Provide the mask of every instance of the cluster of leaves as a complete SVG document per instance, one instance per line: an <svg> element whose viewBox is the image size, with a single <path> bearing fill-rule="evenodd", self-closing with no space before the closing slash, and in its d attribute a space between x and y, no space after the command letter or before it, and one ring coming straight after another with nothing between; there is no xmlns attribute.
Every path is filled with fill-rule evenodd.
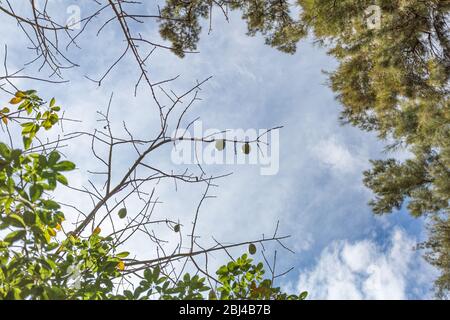
<svg viewBox="0 0 450 320"><path fill-rule="evenodd" d="M446 1L381 1L379 7L381 14L380 29L368 28L366 10L372 3L368 1L321 1L302 0L302 19L321 40L331 40L332 46L330 53L340 61L339 67L331 75L330 84L344 107L341 120L369 131L377 131L381 139L390 138L395 141L389 148L407 146L413 155L411 159L401 162L393 159L373 161L373 169L366 172L364 183L378 195L371 203L376 213L388 213L408 200L408 208L414 216L449 211L450 187L450 107L448 82L450 75L450 36L447 23L450 6Z"/></svg>
<svg viewBox="0 0 450 320"><path fill-rule="evenodd" d="M426 242L419 244L419 248L426 250L425 258L428 262L441 270L439 277L435 280L436 286L436 296L444 300L450 291L450 218L440 215L434 215L428 226L430 237Z"/></svg>
<svg viewBox="0 0 450 320"><path fill-rule="evenodd" d="M264 0L248 1L242 0L220 1L211 1L199 0L189 1L167 0L165 5L161 12L161 16L160 33L163 39L169 40L172 44L172 51L179 56L183 58L186 51L196 50L202 28L201 27L201 20L212 19L212 11L216 6L220 11L233 10L240 10L242 13L242 17L247 23L248 35L253 36L260 34L264 36L266 44L276 48L281 51L293 54L296 50L296 44L301 38L305 36L305 30L303 25L293 19L291 15L289 1L283 0Z"/></svg>
<svg viewBox="0 0 450 320"><path fill-rule="evenodd" d="M254 264L247 254L244 254L238 259L220 267L216 272L220 284L212 288L207 283L205 277L201 277L197 275L192 276L187 273L174 285L171 284L170 279L161 275L159 267L145 270L144 274L144 278L133 292L125 290L123 296L118 296L115 298L126 299L149 299L155 295L161 299L168 300L181 300L185 299L190 300L198 300L205 299L207 293L210 300L290 300L302 300L306 299L308 293L306 291L298 295L290 295L281 292L280 288L274 287L272 280L263 278L265 272L262 263Z"/></svg>
<svg viewBox="0 0 450 320"><path fill-rule="evenodd" d="M120 293L120 287L115 280L121 279L126 271L125 258L130 254L127 252L117 253L113 237L102 237L100 227L95 228L90 236L84 238L71 232L64 232L62 225L65 219L60 204L51 197L58 184L69 185L64 173L75 169L75 164L66 160L62 160L59 151L33 153L33 144L40 127L50 129L57 123L59 107L55 107L55 99L51 99L48 105L36 95L35 91L17 92L10 104L19 106L15 111L3 109L5 118L21 124L24 149L13 149L0 141L0 299L149 299L153 298L168 299L206 299L205 291L215 291L205 284L205 279L195 275L184 274L182 280L174 281L163 275L158 265L143 271L143 279L133 293L127 289ZM271 281L265 280L261 282L263 272L262 265L254 266L246 255L220 269L218 274L225 284L217 289L222 299L239 298L291 298L295 297L281 294L279 288L271 288ZM118 212L119 218L125 218L127 211L124 207ZM27 116L22 118L24 111ZM9 121L3 121L6 126Z"/></svg>
<svg viewBox="0 0 450 320"><path fill-rule="evenodd" d="M17 111L10 111L5 117L19 122L20 118L29 121L32 115L34 120L25 123L33 123L33 130L28 126L23 126L22 135L24 139L24 149L12 149L5 144L0 142L0 230L6 234L0 242L0 296L8 298L24 298L35 296L53 297L57 287L48 286L49 277L53 277L54 270L58 270L52 252L57 248L58 244L54 239L64 220L64 215L58 203L45 196L45 193L55 191L58 182L67 185L67 180L63 173L74 169L75 165L68 161L60 161L60 155L55 151L48 154L26 152L40 127L44 123L45 129L50 129L55 123L52 116L57 110L41 112L43 101L37 97L35 91L17 92L10 104L15 105L20 104ZM21 117L23 111L30 117ZM51 102L49 109L53 107Z"/></svg>
<svg viewBox="0 0 450 320"><path fill-rule="evenodd" d="M29 151L38 131L42 128L49 130L58 122L60 107L55 105L55 99L51 99L48 105L36 95L35 90L17 92L10 102L12 106L17 105L17 110L12 111L8 108L3 108L4 118L21 124L24 149L13 149L0 141L0 228L2 237L0 243L0 298L9 299L91 299L106 298L113 288L112 278L120 276L120 258L113 255L112 239L104 239L96 232L87 239L82 239L70 235L60 242L57 235L62 229L62 224L65 218L60 205L50 197L59 183L67 186L68 180L63 174L76 168L71 161L61 160L61 155L55 150L48 153L34 153ZM69 285L76 275L80 284L74 287Z"/></svg>
<svg viewBox="0 0 450 320"><path fill-rule="evenodd" d="M22 124L21 122L23 140L25 149L29 148L33 139L41 128L49 131L59 120L58 112L60 111L60 106L55 106L56 102L54 98L49 102L47 109L43 100L37 95L35 90L29 90L27 91L18 91L10 101L10 105L18 105L17 111L11 112L8 107L3 108L1 115L4 123L7 124L9 119L16 119L25 120ZM21 115L25 112L25 116Z"/></svg>
<svg viewBox="0 0 450 320"><path fill-rule="evenodd" d="M276 287L273 287L273 280L269 279L264 279L264 272L263 264L259 263L256 265L252 263L252 259L248 258L246 253L235 261L232 261L218 269L217 274L221 285L217 289L219 299L231 300L236 299L273 300L304 300L307 296L306 290L299 295L290 295L281 292L280 288ZM214 292L209 293L214 296L216 296Z"/></svg>

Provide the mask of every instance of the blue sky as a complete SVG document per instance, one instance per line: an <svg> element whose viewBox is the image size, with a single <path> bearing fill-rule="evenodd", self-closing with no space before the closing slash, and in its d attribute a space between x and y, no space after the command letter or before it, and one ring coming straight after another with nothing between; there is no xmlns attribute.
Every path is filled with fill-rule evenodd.
<svg viewBox="0 0 450 320"><path fill-rule="evenodd" d="M326 84L327 78L323 71L332 71L337 63L326 54L326 50L313 45L311 38L301 42L295 55L287 55L265 46L262 37L249 38L245 34L246 28L237 13L232 13L229 24L217 13L214 19L212 33L203 32L199 46L199 53L180 59L165 50L157 50L148 65L153 79L160 80L180 74L180 78L169 86L175 91L189 88L195 81L213 76L200 93L202 98L190 112L191 119L200 116L206 128L268 128L280 125L284 126L280 133L280 170L276 176L261 176L256 166L212 166L207 168L212 174L234 172L232 176L223 179L214 194L218 197L204 204L198 229L205 242L211 241L212 235L223 241L234 241L258 238L262 233L270 234L280 220L280 234L292 235L287 243L297 253L293 254L278 248L278 269L296 268L277 283L290 291L309 290L312 298L331 299L430 298L432 280L435 273L412 248L424 237L423 222L409 216L405 210L381 217L373 216L367 203L372 195L362 184L362 171L369 168L369 159L384 158L383 145L374 135L337 123L341 107ZM82 124L67 125L66 132L82 129L91 130L98 126L96 111L104 109L112 91L114 95L112 114L116 129L120 131L122 120L139 136L145 136L152 132L157 119L151 100L145 91L141 90L137 97L133 97L134 84L138 75L134 61L127 57L111 73L100 87L83 77L98 78L123 49L121 32L112 24L97 37L93 26L87 29L85 38L79 42L81 49L74 48L68 53L81 66L63 73L72 83L58 86L21 81L16 83L24 89L34 87L47 97L56 96L70 117L83 120ZM175 193L171 184L159 189L163 204L158 209L158 216L173 216L188 225L202 190L194 187L182 187ZM33 55L22 48L28 43L12 20L2 17L0 24L0 45L8 44L10 70L21 68ZM85 185L89 176L86 170L95 170L99 165L91 158L89 142L81 139L75 145L64 149L65 154L77 163L78 170L69 176L74 185ZM88 210L91 203L64 190L58 196ZM155 160L160 166L178 169L170 161L170 148L156 155ZM129 246L140 256L149 256L145 240L138 238ZM152 39L158 39L157 27L151 22L136 29ZM133 155L125 150L115 162L118 171L126 169ZM82 14L90 9L84 1L74 1L80 4ZM37 66L30 66L25 71L36 75ZM221 264L223 257L218 254L213 264ZM148 5L148 12L154 12L156 6ZM1 101L7 101L7 96L0 93ZM406 157L408 153L401 153L397 157ZM55 5L64 7L59 0Z"/></svg>

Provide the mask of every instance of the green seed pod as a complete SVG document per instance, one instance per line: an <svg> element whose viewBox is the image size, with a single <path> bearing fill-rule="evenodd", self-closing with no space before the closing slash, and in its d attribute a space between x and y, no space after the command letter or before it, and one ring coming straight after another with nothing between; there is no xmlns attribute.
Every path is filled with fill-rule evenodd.
<svg viewBox="0 0 450 320"><path fill-rule="evenodd" d="M250 244L248 249L250 254L253 255L255 254L257 250L255 244L251 243L253 244Z"/></svg>
<svg viewBox="0 0 450 320"><path fill-rule="evenodd" d="M119 210L118 214L119 218L123 219L125 218L127 214L127 209L125 208L123 208Z"/></svg>
<svg viewBox="0 0 450 320"><path fill-rule="evenodd" d="M224 150L226 145L225 140L221 139L217 140L216 141L215 146L218 151L220 151Z"/></svg>
<svg viewBox="0 0 450 320"><path fill-rule="evenodd" d="M245 143L242 147L242 150L244 154L248 155L250 153L251 149L250 145L249 143Z"/></svg>

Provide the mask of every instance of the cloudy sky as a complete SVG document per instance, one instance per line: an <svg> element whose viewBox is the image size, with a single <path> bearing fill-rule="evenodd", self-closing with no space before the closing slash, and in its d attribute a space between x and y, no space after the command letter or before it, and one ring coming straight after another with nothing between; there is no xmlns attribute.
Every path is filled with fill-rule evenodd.
<svg viewBox="0 0 450 320"><path fill-rule="evenodd" d="M213 76L202 88L199 101L191 109L188 119L201 118L204 129L264 129L283 125L278 146L280 158L279 173L264 177L256 165L217 165L204 167L212 174L234 172L220 181L213 194L218 198L208 200L202 208L197 230L207 244L212 236L223 241L243 241L272 233L280 220L279 234L292 236L286 243L296 254L275 246L269 254L278 249L278 270L295 269L279 280L279 285L291 292L308 290L313 299L405 299L430 298L434 272L412 248L424 237L423 222L409 216L405 210L381 217L374 216L367 204L372 195L362 184L362 171L369 168L369 159L384 158L383 145L374 135L338 123L340 106L326 84L327 78L323 71L332 71L337 63L326 55L326 50L313 45L312 38L301 42L295 55L286 55L266 46L260 37L250 38L245 35L246 27L237 13L231 14L229 24L218 13L214 16L212 33L203 32L199 46L200 53L187 55L183 60L164 50L156 50L147 66L156 82L179 74L180 78L166 87L178 92L188 89L198 80ZM81 66L65 71L64 76L71 84L53 85L22 80L15 83L23 89L36 88L45 97L56 96L69 117L84 121L66 126L65 133L80 130L90 131L99 127L97 110L104 110L113 91L114 97L111 111L115 130L123 135L122 121L139 137L149 137L154 132L157 116L152 100L142 87L137 97L133 97L134 85L139 75L132 57L126 57L108 76L99 87L84 76L98 79L124 49L123 39L119 29L113 23L96 36L98 24L111 17L105 14L87 29L77 48L73 47L67 54ZM202 192L201 188L180 185L176 193L172 183L157 189L162 203L158 208L158 216L175 218L188 225ZM1 17L0 24L0 50L7 44L9 53L8 65L11 72L20 68L33 57L33 52L25 49L28 43L12 19ZM77 171L69 175L71 183L77 186L86 185L90 176L87 171L99 169L99 164L91 157L89 141L81 140L64 150L65 155L77 162ZM163 167L182 172L184 167L171 162L171 151L168 147L155 156L154 160ZM88 211L91 206L90 201L63 189L58 197ZM134 156L129 149L116 157L115 165L119 173L129 167ZM151 21L133 30L149 38L158 40L157 26ZM138 237L130 245L139 256L149 255L145 240ZM38 65L26 66L26 73L47 77L48 69L38 73ZM86 1L67 1L80 5L82 15L91 10ZM65 19L65 3L54 1L61 19ZM151 3L145 10L155 14L156 5ZM1 101L8 101L6 94L0 94Z"/></svg>

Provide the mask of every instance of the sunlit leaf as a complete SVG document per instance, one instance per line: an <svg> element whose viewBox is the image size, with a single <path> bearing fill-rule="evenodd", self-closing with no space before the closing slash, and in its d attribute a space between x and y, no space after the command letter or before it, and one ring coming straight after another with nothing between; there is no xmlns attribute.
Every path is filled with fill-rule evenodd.
<svg viewBox="0 0 450 320"><path fill-rule="evenodd" d="M30 194L31 201L34 202L38 200L41 196L43 192L43 187L40 185L35 184L30 187L29 195Z"/></svg>
<svg viewBox="0 0 450 320"><path fill-rule="evenodd" d="M124 258L128 257L130 253L128 252L122 252L115 255L117 258Z"/></svg>
<svg viewBox="0 0 450 320"><path fill-rule="evenodd" d="M12 98L9 102L9 103L14 105L17 104L18 104L23 101L23 98L19 97L16 97Z"/></svg>
<svg viewBox="0 0 450 320"><path fill-rule="evenodd" d="M20 230L18 231L14 231L8 234L3 240L5 242L7 242L11 244L19 240L20 240L26 236L26 231L24 230Z"/></svg>
<svg viewBox="0 0 450 320"><path fill-rule="evenodd" d="M121 261L117 264L117 268L121 271L123 271L125 269L125 265L123 261Z"/></svg>

